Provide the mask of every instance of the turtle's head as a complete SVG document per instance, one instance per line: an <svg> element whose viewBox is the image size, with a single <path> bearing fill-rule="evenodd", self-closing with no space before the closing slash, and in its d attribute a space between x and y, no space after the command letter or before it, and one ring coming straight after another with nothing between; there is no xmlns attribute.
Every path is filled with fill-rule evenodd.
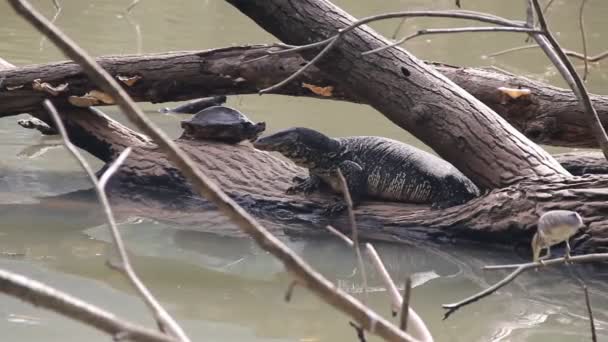
<svg viewBox="0 0 608 342"><path fill-rule="evenodd" d="M259 149L269 151L276 151L291 159L297 164L304 167L311 168L317 167L324 164L325 162L339 154L340 150L340 142L314 130L306 128L297 127L291 128L260 138L254 142L254 146Z"/></svg>
<svg viewBox="0 0 608 342"><path fill-rule="evenodd" d="M266 123L264 122L260 122L258 123L248 123L248 125L245 129L244 135L247 140L253 141L257 139L266 128Z"/></svg>

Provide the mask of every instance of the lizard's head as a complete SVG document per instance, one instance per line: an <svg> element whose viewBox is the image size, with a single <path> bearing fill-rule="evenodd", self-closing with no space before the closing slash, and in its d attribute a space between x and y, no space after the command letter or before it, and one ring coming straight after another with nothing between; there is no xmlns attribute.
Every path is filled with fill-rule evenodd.
<svg viewBox="0 0 608 342"><path fill-rule="evenodd" d="M256 148L267 151L275 151L279 152L293 161L300 166L309 168L318 167L325 162L339 154L340 148L340 142L314 130L306 128L296 127L291 128L257 139L253 144Z"/></svg>

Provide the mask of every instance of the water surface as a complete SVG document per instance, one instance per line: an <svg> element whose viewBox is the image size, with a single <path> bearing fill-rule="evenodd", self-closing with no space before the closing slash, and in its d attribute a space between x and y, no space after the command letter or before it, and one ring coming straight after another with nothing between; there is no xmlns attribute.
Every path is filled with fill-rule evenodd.
<svg viewBox="0 0 608 342"><path fill-rule="evenodd" d="M218 341L329 341L355 339L347 319L299 288L291 303L284 303L283 294L290 281L280 264L247 239L233 234L212 234L179 220L155 220L143 214L122 216L120 225L140 276L195 340ZM0 120L0 267L33 277L99 305L133 321L153 326L148 313L120 274L107 269L104 262L113 255L101 214L90 193L80 192L67 196L57 196L90 187L85 177L56 139L19 128L14 117ZM407 274L416 274L421 284L415 288L413 305L429 325L438 341L568 341L588 339L588 323L580 290L570 272L586 275L587 270L574 267L525 275L498 294L461 311L443 322L441 304L464 298L497 280L502 274L485 274L478 270L482 264L520 261L522 251L476 245L437 245L430 243L417 246L377 244L378 250L400 284ZM273 38L223 1L177 1L143 0L128 19L122 13L130 1L65 1L56 23L94 55L205 49L238 44L275 42ZM249 114L252 119L267 121L270 131L298 125L315 128L334 136L383 135L429 149L369 107L352 104L275 96L235 96L227 103ZM539 50L529 50L494 58L485 57L492 52L524 44L524 36L499 33L422 37L408 43L407 48L421 58L458 65L493 66L558 85L564 84ZM0 296L0 328L4 341L56 341L75 340L108 341L107 337L89 328L7 297ZM0 56L17 65L57 61L65 58L12 11L5 2L0 3ZM352 250L333 240L285 238L292 248L340 286L361 296L361 283ZM372 1L341 0L336 3L358 17L386 11L453 8L453 1L392 0ZM565 48L581 50L575 15L579 1L556 1L549 13L550 23ZM591 54L604 50L608 2L589 0L586 21ZM464 6L514 18L522 18L521 2L464 0ZM600 280L590 281L599 334L606 339L606 291ZM372 290L367 301L382 314L389 314L388 299L376 274L370 272ZM175 136L183 116L157 114L158 105L142 105L158 124ZM425 27L465 26L470 23L422 19L409 21L400 34L404 35ZM594 65L587 85L592 92L608 93L607 73L602 65ZM223 232L236 231L211 212L197 217L201 225ZM32 2L51 18L54 12L51 0ZM373 25L389 36L395 30L396 20ZM101 164L92 157L88 158L98 168Z"/></svg>

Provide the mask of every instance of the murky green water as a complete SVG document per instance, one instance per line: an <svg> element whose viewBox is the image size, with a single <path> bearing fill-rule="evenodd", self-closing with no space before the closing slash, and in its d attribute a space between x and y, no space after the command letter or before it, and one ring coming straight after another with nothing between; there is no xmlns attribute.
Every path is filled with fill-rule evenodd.
<svg viewBox="0 0 608 342"><path fill-rule="evenodd" d="M347 319L299 288L290 304L282 300L289 279L279 264L245 238L197 232L196 226L154 221L140 214L122 218L121 228L141 277L196 341L338 341L355 339ZM81 297L129 319L153 326L151 319L124 279L104 266L111 253L105 226L100 226L99 210L90 197L38 199L88 188L87 179L54 138L21 129L14 118L0 119L0 267L28 275ZM424 283L415 288L413 306L428 323L438 341L568 341L588 339L588 322L579 288L566 269L526 275L496 295L463 310L444 322L440 305L463 298L498 279L499 274L484 274L478 270L482 264L518 261L514 251L478 246L428 245L415 246L377 245L396 280L415 272ZM131 1L88 1L62 0L64 8L56 23L94 55L214 48L233 44L274 42L273 38L222 1L178 1L142 0L129 21L120 13ZM369 107L274 96L238 96L229 99L229 104L249 114L254 119L268 121L270 131L297 125L313 127L332 135L382 135L421 145ZM492 65L559 85L563 84L539 51L530 50L496 58L484 58L488 53L523 44L524 37L510 34L464 34L456 36L423 37L410 42L407 47L419 57L460 65ZM0 328L2 341L42 340L47 341L83 340L108 341L107 337L89 328L0 295ZM60 53L12 12L6 3L0 1L0 56L17 65L64 60ZM290 245L327 276L346 289L360 293L360 282L352 251L335 241L289 240ZM390 10L451 8L453 1L367 1L341 0L336 2L358 17ZM553 28L567 49L581 50L576 20L579 1L557 1L549 15ZM591 54L605 50L607 1L589 0L587 14L588 38ZM462 1L467 8L488 11L512 18L522 18L522 1ZM607 292L600 280L590 282L600 337L606 338ZM388 300L376 274L371 274L370 305L388 315ZM606 65L594 65L588 86L595 93L608 93ZM155 114L157 106L143 105L153 119L174 135L183 116ZM403 29L403 35L423 27L463 26L458 22L412 20ZM33 1L48 17L53 15L52 1ZM374 25L390 35L397 22ZM222 232L231 228L223 225L214 228ZM200 225L213 225L211 217ZM12 252L25 254L11 257Z"/></svg>

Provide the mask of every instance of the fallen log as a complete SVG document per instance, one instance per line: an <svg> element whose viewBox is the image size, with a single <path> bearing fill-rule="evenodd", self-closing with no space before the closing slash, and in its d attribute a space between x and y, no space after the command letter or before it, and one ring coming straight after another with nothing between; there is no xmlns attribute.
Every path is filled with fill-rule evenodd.
<svg viewBox="0 0 608 342"><path fill-rule="evenodd" d="M99 57L100 64L113 75L122 77L124 87L135 100L154 103L187 100L203 97L223 95L254 94L266 87L279 82L297 70L306 60L298 55L272 55L261 59L268 51L281 49L275 45L250 45L199 51L142 55ZM551 145L575 147L597 147L597 142L593 138L587 125L581 120L584 116L572 92L494 68L467 68L428 62L437 70L494 110L525 135L536 143ZM6 71L0 70L0 117L36 110L43 99L52 94L33 88L34 80L39 79L53 88L66 83L68 88L52 96L59 109L69 108L69 96L80 97L97 88L83 73L79 66L71 62L60 62L40 65L25 66ZM364 101L314 66L305 71L299 79L272 93L294 96L301 96L357 102ZM604 124L608 123L608 96L591 95L601 120ZM499 87L530 89L530 95L512 98L499 91Z"/></svg>
<svg viewBox="0 0 608 342"><path fill-rule="evenodd" d="M584 217L589 228L585 242L578 247L579 252L608 248L608 215L608 177L587 175L583 177L572 177L558 182L540 179L530 179L502 189L497 189L463 205L441 210L431 210L429 206L390 202L365 201L356 210L357 222L363 238L386 241L401 241L462 238L469 240L484 240L502 244L518 242L528 244L533 233L538 216L545 211L558 208L576 210ZM133 146L132 153L110 182L109 189L113 203L117 204L121 211L193 226L197 229L209 219L209 212L214 207L203 199L193 194L181 174L152 143L140 134L120 124L97 110L74 109L63 115L69 134L77 145L108 163L127 146ZM330 218L322 214L324 205L339 198L326 189L309 196L298 194L286 194L285 190L292 185L293 176L304 176L306 171L280 156L255 149L248 143L232 145L208 141L177 140L178 144L199 166L203 171L244 208L258 217L275 230L286 230L288 234L305 235L325 235L324 225L331 224L343 230L348 230L349 224L345 214ZM205 224L207 232L224 221L216 215L215 219ZM565 155L564 160L572 160L571 156Z"/></svg>

